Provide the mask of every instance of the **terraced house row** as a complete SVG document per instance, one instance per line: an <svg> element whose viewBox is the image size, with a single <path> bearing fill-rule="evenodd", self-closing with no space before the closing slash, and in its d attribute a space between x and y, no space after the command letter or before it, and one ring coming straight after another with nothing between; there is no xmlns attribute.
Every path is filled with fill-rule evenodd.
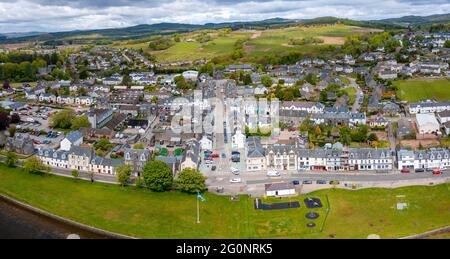
<svg viewBox="0 0 450 259"><path fill-rule="evenodd" d="M379 149L345 148L340 144L328 145L324 148L320 149L310 149L300 148L294 145L271 145L264 148L259 141L254 138L250 139L251 147L247 155L247 171L274 170L283 170L300 171L304 170L323 171L389 171L394 169L395 157L395 152L388 149Z"/></svg>

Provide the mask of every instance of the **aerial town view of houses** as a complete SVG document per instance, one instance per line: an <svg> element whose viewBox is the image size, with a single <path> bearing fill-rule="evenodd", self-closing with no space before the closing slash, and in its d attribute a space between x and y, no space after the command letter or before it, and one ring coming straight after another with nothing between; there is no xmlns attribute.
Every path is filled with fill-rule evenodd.
<svg viewBox="0 0 450 259"><path fill-rule="evenodd" d="M272 21L176 29L171 33L155 34L121 40L124 36L96 38L91 34L32 35L25 38L1 38L0 77L2 88L0 95L0 194L12 197L46 211L98 228L132 237L165 238L274 238L279 237L336 238L399 238L447 227L436 235L449 238L450 107L450 24L433 22L419 25L387 21L347 24L348 20L317 20L279 20ZM61 201L66 199L98 216L75 215ZM369 226L354 230L345 229L346 220ZM172 233L163 226L162 217L180 227ZM371 211L376 220L362 223L364 211ZM158 218L151 226L139 220L147 215ZM174 216L161 202L179 209ZM295 221L292 212L299 209L302 219ZM245 222L234 222L232 217L252 218ZM33 194L27 191L32 185L40 190ZM428 207L421 217L415 209ZM230 226L214 228L222 220ZM137 211L131 205L147 203ZM84 204L92 198L92 205Z"/></svg>

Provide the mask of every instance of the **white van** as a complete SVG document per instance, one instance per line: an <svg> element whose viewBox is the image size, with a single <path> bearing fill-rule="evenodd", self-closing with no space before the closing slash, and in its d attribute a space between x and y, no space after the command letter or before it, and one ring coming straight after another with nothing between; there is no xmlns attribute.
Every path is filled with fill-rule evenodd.
<svg viewBox="0 0 450 259"><path fill-rule="evenodd" d="M268 177L278 177L282 175L277 171L268 171L267 174Z"/></svg>

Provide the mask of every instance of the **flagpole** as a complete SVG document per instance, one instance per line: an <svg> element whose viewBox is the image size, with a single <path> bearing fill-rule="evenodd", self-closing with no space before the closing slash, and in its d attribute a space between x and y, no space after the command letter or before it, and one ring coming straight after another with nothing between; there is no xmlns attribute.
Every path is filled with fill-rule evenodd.
<svg viewBox="0 0 450 259"><path fill-rule="evenodd" d="M200 223L199 208L199 198L197 195L197 223Z"/></svg>

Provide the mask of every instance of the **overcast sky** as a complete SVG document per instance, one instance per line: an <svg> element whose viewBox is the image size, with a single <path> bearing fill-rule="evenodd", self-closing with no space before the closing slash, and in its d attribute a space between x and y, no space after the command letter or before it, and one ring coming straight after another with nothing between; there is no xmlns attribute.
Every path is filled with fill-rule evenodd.
<svg viewBox="0 0 450 259"><path fill-rule="evenodd" d="M226 22L231 21L251 21L278 17L296 19L326 16L332 16L362 20L389 18L410 15L428 15L442 13L450 13L450 0L0 0L0 32L59 31L123 27L141 24L150 24L164 22L173 22L197 24Z"/></svg>

